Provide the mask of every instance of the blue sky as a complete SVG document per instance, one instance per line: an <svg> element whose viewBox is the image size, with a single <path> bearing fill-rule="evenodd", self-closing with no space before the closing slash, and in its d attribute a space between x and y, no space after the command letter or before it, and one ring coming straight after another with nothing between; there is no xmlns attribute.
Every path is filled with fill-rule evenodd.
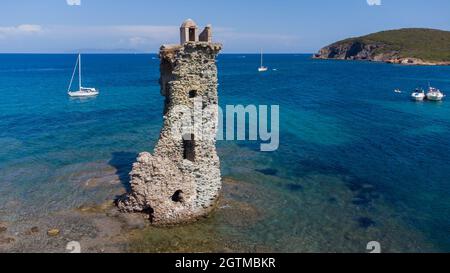
<svg viewBox="0 0 450 273"><path fill-rule="evenodd" d="M67 1L76 2L80 0L2 0L0 5L0 52L75 52L79 51L102 52L156 52L162 43L177 43L179 39L178 27L185 18L192 18L202 27L210 22L214 28L214 40L224 43L224 52L232 53L241 52L258 52L261 47L267 52L294 53L311 53L332 42L349 37L362 35L382 30L409 27L423 27L450 30L450 0L368 0L381 1L381 5L369 5L366 0L207 0L184 1L178 0L164 1L142 0L82 0L80 5L68 5Z"/></svg>

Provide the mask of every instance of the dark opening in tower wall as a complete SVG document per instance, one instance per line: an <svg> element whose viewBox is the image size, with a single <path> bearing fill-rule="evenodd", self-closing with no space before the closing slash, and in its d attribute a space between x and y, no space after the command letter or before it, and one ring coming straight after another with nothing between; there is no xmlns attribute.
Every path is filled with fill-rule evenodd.
<svg viewBox="0 0 450 273"><path fill-rule="evenodd" d="M194 28L190 28L189 31L189 41L195 42L196 40L196 32Z"/></svg>
<svg viewBox="0 0 450 273"><path fill-rule="evenodd" d="M197 91L196 90L192 90L190 91L189 92L189 98L193 98L197 97Z"/></svg>
<svg viewBox="0 0 450 273"><path fill-rule="evenodd" d="M177 202L178 203L183 202L184 198L183 200L183 191L181 190L177 190L173 195L171 199L172 199L173 202Z"/></svg>
<svg viewBox="0 0 450 273"><path fill-rule="evenodd" d="M183 136L183 155L184 159L186 159L190 161L195 162L195 138L194 134L188 134Z"/></svg>

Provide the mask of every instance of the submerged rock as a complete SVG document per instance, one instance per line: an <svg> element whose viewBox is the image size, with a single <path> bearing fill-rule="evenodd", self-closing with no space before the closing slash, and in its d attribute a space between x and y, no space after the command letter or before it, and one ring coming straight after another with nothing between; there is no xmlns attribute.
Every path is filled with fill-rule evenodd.
<svg viewBox="0 0 450 273"><path fill-rule="evenodd" d="M0 244L10 244L15 242L15 239L10 237L0 237Z"/></svg>
<svg viewBox="0 0 450 273"><path fill-rule="evenodd" d="M277 169L267 168L265 169L257 169L256 171L265 175L269 176L273 176L277 175L278 171Z"/></svg>
<svg viewBox="0 0 450 273"><path fill-rule="evenodd" d="M39 233L40 230L39 229L37 226L35 226L30 229L25 231L24 234L27 236L31 236L36 234Z"/></svg>
<svg viewBox="0 0 450 273"><path fill-rule="evenodd" d="M303 190L303 186L298 184L290 183L291 184L287 184L285 187L290 191L294 192L298 192Z"/></svg>
<svg viewBox="0 0 450 273"><path fill-rule="evenodd" d="M360 227L366 229L370 227L375 226L376 224L373 220L367 217L361 217L357 219L358 223Z"/></svg>
<svg viewBox="0 0 450 273"><path fill-rule="evenodd" d="M51 237L55 237L60 235L60 230L58 229L51 229L47 231L47 235Z"/></svg>

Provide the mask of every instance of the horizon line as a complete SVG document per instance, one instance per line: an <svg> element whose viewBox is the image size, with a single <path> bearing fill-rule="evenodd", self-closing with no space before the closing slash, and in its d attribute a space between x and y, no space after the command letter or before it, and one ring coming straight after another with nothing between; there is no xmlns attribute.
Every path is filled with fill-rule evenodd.
<svg viewBox="0 0 450 273"><path fill-rule="evenodd" d="M158 55L160 52L0 52L0 55L74 55L78 54L99 55L115 55L113 54L120 55ZM269 53L264 53L264 55L293 55L298 54L302 55L313 54L315 53L303 52L271 52ZM228 52L218 54L220 55L260 55L260 53L250 52Z"/></svg>

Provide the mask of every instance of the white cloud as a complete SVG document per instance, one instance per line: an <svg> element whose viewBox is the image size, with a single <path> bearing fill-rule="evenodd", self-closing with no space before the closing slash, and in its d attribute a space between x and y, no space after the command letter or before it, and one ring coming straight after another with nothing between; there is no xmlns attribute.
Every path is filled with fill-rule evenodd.
<svg viewBox="0 0 450 273"><path fill-rule="evenodd" d="M225 49L232 51L247 52L257 52L261 47L270 52L287 49L288 48L297 48L300 43L301 38L297 35L280 33L254 32L241 32L232 28L223 28L219 27L217 28L213 28L213 40L223 43L225 45ZM261 45L259 47L254 45Z"/></svg>
<svg viewBox="0 0 450 273"><path fill-rule="evenodd" d="M298 41L298 37L293 35L266 33L251 33L239 32L232 28L213 28L213 33L220 39L238 39L249 40L249 39L257 41L272 41L276 40L278 42L291 42Z"/></svg>
<svg viewBox="0 0 450 273"><path fill-rule="evenodd" d="M6 38L12 36L17 36L33 34L39 33L43 31L43 29L40 25L22 24L23 25L13 26L0 26L0 38Z"/></svg>
<svg viewBox="0 0 450 273"><path fill-rule="evenodd" d="M156 52L162 44L179 43L179 26L129 25L91 26L51 25L41 27L37 25L21 25L14 27L0 27L0 48L0 52L75 52L79 51L96 52L121 52L125 51L132 52ZM240 50L250 52L260 50L255 47L255 43L268 50L276 50L275 47L286 48L297 47L300 42L299 36L274 33L251 33L241 32L232 28L214 27L213 32L213 40L225 44L228 52Z"/></svg>
<svg viewBox="0 0 450 273"><path fill-rule="evenodd" d="M37 33L42 31L42 27L40 25L36 25L24 24L23 25L19 25L16 29L18 30L16 31L27 33Z"/></svg>
<svg viewBox="0 0 450 273"><path fill-rule="evenodd" d="M382 4L381 0L366 0L368 5L371 6L380 6Z"/></svg>
<svg viewBox="0 0 450 273"><path fill-rule="evenodd" d="M51 32L57 34L58 37L70 39L73 37L78 37L82 41L91 40L94 47L97 43L96 47L108 47L112 48L116 47L147 50L153 50L156 44L160 44L166 42L175 42L179 39L178 32L178 27L174 26L163 26L141 25L118 25L114 26L86 26L82 27L74 26L56 26L50 28ZM101 44L104 42L103 46Z"/></svg>
<svg viewBox="0 0 450 273"><path fill-rule="evenodd" d="M137 47L147 44L145 43L149 43L149 40L145 38L141 37L132 37L128 39L129 43L132 47Z"/></svg>
<svg viewBox="0 0 450 273"><path fill-rule="evenodd" d="M67 4L67 5L74 6L80 6L81 4L81 0L66 0Z"/></svg>
<svg viewBox="0 0 450 273"><path fill-rule="evenodd" d="M16 27L0 27L0 47L0 52L55 52L100 51L110 52L121 51L156 51L162 43L171 43L178 42L179 38L178 31L179 27L175 26L130 25L94 26L83 26L51 25L43 27L35 25L23 25ZM38 31L40 36L34 35L25 35L25 33L33 33Z"/></svg>

